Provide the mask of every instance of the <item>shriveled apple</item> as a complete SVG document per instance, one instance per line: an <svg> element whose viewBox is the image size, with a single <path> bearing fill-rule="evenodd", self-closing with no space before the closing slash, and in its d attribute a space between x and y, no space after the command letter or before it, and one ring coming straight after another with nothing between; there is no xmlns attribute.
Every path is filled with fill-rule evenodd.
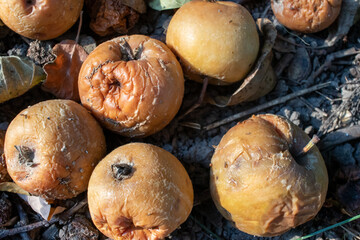
<svg viewBox="0 0 360 240"><path fill-rule="evenodd" d="M7 130L5 138L5 158L9 174L16 184L33 195L37 195L49 200L58 199L66 199L71 198L86 190L91 173L100 159L105 155L106 150L105 139L101 127L91 115L82 106L75 102L70 100L48 100L34 105L24 110L17 115L10 124Z"/></svg>
<svg viewBox="0 0 360 240"><path fill-rule="evenodd" d="M341 8L342 0L275 0L271 0L271 6L275 16L280 23L292 30L307 33L314 33L323 30L331 25L337 18L340 13Z"/></svg>
<svg viewBox="0 0 360 240"><path fill-rule="evenodd" d="M312 147L306 154L300 154L310 139L301 129L283 117L269 114L255 116L238 124L226 133L217 147L211 161L211 171L210 186L213 199L218 209L225 218L234 222L237 228L249 234L260 236L273 236L281 234L313 218L318 212L324 203L328 186L328 176L324 161L316 146Z"/></svg>
<svg viewBox="0 0 360 240"><path fill-rule="evenodd" d="M81 67L78 85L81 102L105 127L122 135L133 137L142 137L150 135L164 128L173 118L179 110L184 94L184 80L181 67L175 56L165 44L155 39L142 35L132 35L115 38L100 45L90 54Z"/></svg>
<svg viewBox="0 0 360 240"><path fill-rule="evenodd" d="M193 188L189 176L179 160L170 153L160 148L150 144L140 143L131 143L122 146L116 149L105 157L96 167L90 178L88 193L88 200L89 208L92 220L97 228L108 237L116 240L125 239L150 239L155 240L164 238L177 228L186 220L190 213L193 205Z"/></svg>

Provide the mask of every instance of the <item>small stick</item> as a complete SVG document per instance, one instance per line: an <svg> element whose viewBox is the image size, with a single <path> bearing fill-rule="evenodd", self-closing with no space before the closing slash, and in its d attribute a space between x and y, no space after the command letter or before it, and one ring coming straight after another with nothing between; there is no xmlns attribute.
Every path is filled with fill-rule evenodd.
<svg viewBox="0 0 360 240"><path fill-rule="evenodd" d="M79 24L76 37L75 41L78 45L80 33L82 25L82 21L83 11L81 11L80 14L79 20Z"/></svg>
<svg viewBox="0 0 360 240"><path fill-rule="evenodd" d="M320 139L317 135L313 135L312 139L310 140L302 150L300 153L298 153L296 157L300 157L304 155L315 145L320 141Z"/></svg>
<svg viewBox="0 0 360 240"><path fill-rule="evenodd" d="M294 58L294 54L290 53L286 53L288 54L283 55L280 59L276 65L274 69L274 71L277 77L281 76L282 73L287 66L288 68L288 66L293 59Z"/></svg>
<svg viewBox="0 0 360 240"><path fill-rule="evenodd" d="M306 94L323 88L327 87L331 85L331 82L325 82L327 83L322 83L311 87L306 89L304 89L294 93L292 93L283 97L278 98L261 105L255 107L244 111L224 119L217 122L212 123L204 127L203 129L208 130L210 130L233 121L241 118L248 115L253 114L260 111L273 106L284 103L292 99Z"/></svg>
<svg viewBox="0 0 360 240"><path fill-rule="evenodd" d="M27 225L29 222L27 215L22 206L20 201L16 200L16 206L18 213L20 219L19 224L20 227L23 226ZM25 240L31 240L27 232L22 232L24 233L20 233L21 238Z"/></svg>
<svg viewBox="0 0 360 240"><path fill-rule="evenodd" d="M61 220L66 220L76 212L87 204L87 198L86 198L68 210L54 217L49 221L45 220L30 224L24 226L11 229L6 229L0 230L0 238L11 236L25 232L26 232L42 227L46 227Z"/></svg>
<svg viewBox="0 0 360 240"><path fill-rule="evenodd" d="M204 76L203 83L201 91L199 98L195 104L191 107L182 115L177 119L179 120L183 118L187 115L189 114L196 109L203 103L203 99L204 99L208 84L208 78Z"/></svg>
<svg viewBox="0 0 360 240"><path fill-rule="evenodd" d="M318 113L324 117L326 117L329 115L317 107L315 107L304 98L303 97L299 97L300 100L312 110L314 110L318 112Z"/></svg>

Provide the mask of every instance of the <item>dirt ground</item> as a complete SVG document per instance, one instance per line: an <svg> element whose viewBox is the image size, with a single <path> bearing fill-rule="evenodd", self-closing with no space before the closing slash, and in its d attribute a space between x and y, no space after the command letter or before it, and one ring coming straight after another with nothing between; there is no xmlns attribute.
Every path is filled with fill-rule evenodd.
<svg viewBox="0 0 360 240"><path fill-rule="evenodd" d="M108 152L122 144L135 141L151 143L163 148L175 155L184 165L193 181L195 196L195 205L189 218L168 239L225 239L229 240L242 239L296 239L356 215L360 213L360 126L360 52L356 52L360 47L360 23L356 24L332 46L323 47L330 33L326 30L315 34L301 34L285 29L274 17L268 1L255 1L243 4L252 14L254 18L265 17L271 20L276 28L278 35L274 46L272 65L277 76L277 84L269 94L255 101L222 108L204 102L201 106L181 119L181 115L197 102L203 85L189 80L185 84L185 95L180 111L173 121L159 133L143 139L133 139L125 138L105 130ZM232 223L224 219L216 209L209 194L209 165L214 149L226 132L238 122L245 119L251 114L270 113L284 116L300 127L309 135L317 134L322 138L319 147L325 160L329 175L329 188L326 202L317 216L312 220L278 237L270 238L260 238L248 235L234 228ZM107 239L92 226L87 208L83 207L67 221L60 221L30 231L26 234L11 236L4 239ZM0 56L10 55L27 56L41 66L55 58L50 52L55 43L65 39L76 39L77 24L60 38L49 41L38 42L23 38L10 31L4 36L0 36ZM8 219L4 229L11 229L15 227L41 221L41 217L32 210L13 193L3 193L0 199L0 218ZM0 128L4 130L14 117L23 109L38 102L56 97L36 86L24 95L0 104ZM160 12L148 9L146 14L141 15L140 20L127 34L141 33L164 41L166 28L174 12L170 10ZM256 111L212 129L206 129L205 126L268 103L272 101L325 82L331 82L325 87L291 99L285 102ZM324 239L360 239L360 225L358 220L340 227L330 230L311 238L319 240ZM113 35L105 38L97 36L88 26L89 16L84 12L83 23L79 42L89 48L117 35ZM238 85L228 87L208 86L207 95L229 95ZM58 203L68 208L85 198L83 194L76 198ZM21 214L26 216L27 223L21 222Z"/></svg>

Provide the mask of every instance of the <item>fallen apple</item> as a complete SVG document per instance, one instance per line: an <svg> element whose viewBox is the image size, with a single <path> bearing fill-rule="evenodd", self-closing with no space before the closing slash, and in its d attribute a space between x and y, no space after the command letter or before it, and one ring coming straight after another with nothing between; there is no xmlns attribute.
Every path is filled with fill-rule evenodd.
<svg viewBox="0 0 360 240"><path fill-rule="evenodd" d="M88 203L92 221L99 230L108 237L116 240L127 239L163 239L182 224L189 215L193 206L193 189L191 181L185 169L177 158L165 150L150 144L140 143L130 143L117 148L105 157L96 167L91 176L88 189Z"/></svg>
<svg viewBox="0 0 360 240"><path fill-rule="evenodd" d="M271 6L274 14L277 20L286 27L292 30L300 32L309 33L314 33L323 30L331 25L337 18L340 12L341 8L342 0L275 0L271 0Z"/></svg>
<svg viewBox="0 0 360 240"><path fill-rule="evenodd" d="M78 19L83 6L84 0L64 0L60 1L56 0L44 0L40 1L32 0L0 0L0 18L4 23L4 24L17 33L23 36L34 39L43 40L47 40L55 38L67 31Z"/></svg>
<svg viewBox="0 0 360 240"><path fill-rule="evenodd" d="M80 98L83 105L107 128L122 135L132 137L144 137L161 130L174 118L181 105L184 93L184 80L181 66L172 52L164 43L143 35L132 35L119 37L108 41L100 45L90 54L81 67L78 84Z"/></svg>
<svg viewBox="0 0 360 240"><path fill-rule="evenodd" d="M233 2L219 1L203 1L190 1L179 8L172 18L169 24L166 35L166 43L180 59L185 75L191 79L202 82L204 76L208 77L209 83L221 85L230 84L244 79L253 66L259 51L259 37L257 31L256 25L250 13L242 6Z"/></svg>
<svg viewBox="0 0 360 240"><path fill-rule="evenodd" d="M218 209L225 218L234 222L238 229L252 235L263 236L272 236L279 235L314 218L324 203L328 186L328 176L324 161L318 149L315 145L306 153L300 154L310 139L301 129L283 117L269 114L254 116L238 124L224 135L216 149L211 161L210 186L212 197Z"/></svg>
<svg viewBox="0 0 360 240"><path fill-rule="evenodd" d="M70 100L48 100L34 105L20 112L11 122L7 130L5 137L4 151L7 168L9 174L16 184L28 192L34 195L40 196L48 200L71 198L86 190L91 173L97 164L106 153L105 137L100 126L87 110L77 103Z"/></svg>

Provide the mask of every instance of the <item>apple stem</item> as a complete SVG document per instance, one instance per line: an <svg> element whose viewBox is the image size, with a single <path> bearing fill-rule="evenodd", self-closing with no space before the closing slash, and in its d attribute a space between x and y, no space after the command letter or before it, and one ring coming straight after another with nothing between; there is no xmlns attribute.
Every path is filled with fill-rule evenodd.
<svg viewBox="0 0 360 240"><path fill-rule="evenodd" d="M132 172L133 172L133 168L131 165L124 163L114 163L116 164L112 164L111 167L113 173L113 177L118 180L120 181L122 180L130 177Z"/></svg>
<svg viewBox="0 0 360 240"><path fill-rule="evenodd" d="M305 154L315 145L320 141L320 138L316 135L314 134L312 138L306 145L298 155L297 153L297 157L303 156Z"/></svg>
<svg viewBox="0 0 360 240"><path fill-rule="evenodd" d="M15 149L19 152L19 157L18 155L19 163L22 164L26 164L27 166L34 167L38 165L33 162L35 155L34 150L28 147L24 146L20 146L14 145Z"/></svg>
<svg viewBox="0 0 360 240"><path fill-rule="evenodd" d="M120 41L121 41L120 45L122 54L123 54L123 57L125 57L125 60L135 60L135 57L129 44L125 39L126 38L121 38Z"/></svg>

